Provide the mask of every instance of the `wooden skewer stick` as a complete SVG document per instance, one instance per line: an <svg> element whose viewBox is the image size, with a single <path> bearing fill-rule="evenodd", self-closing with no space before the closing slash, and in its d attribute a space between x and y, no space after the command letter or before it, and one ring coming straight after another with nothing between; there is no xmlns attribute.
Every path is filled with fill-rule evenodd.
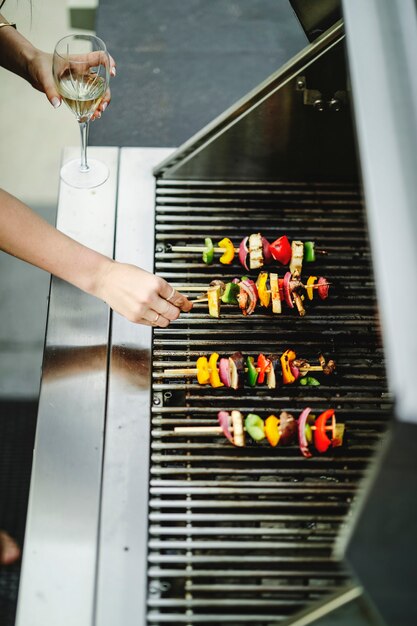
<svg viewBox="0 0 417 626"><path fill-rule="evenodd" d="M201 433L212 434L221 434L223 431L220 426L183 426L179 427L174 427L174 432L178 434L197 434ZM334 431L333 424L325 427L325 431L333 431L333 437L334 435ZM229 428L231 434L233 431L233 427L232 424ZM312 425L310 427L312 430L316 430L316 426Z"/></svg>
<svg viewBox="0 0 417 626"><path fill-rule="evenodd" d="M320 365L318 366L312 366L311 367L310 365L306 367L306 366L298 368L300 372L307 372L305 373L312 371L323 371L323 369Z"/></svg>
<svg viewBox="0 0 417 626"><path fill-rule="evenodd" d="M197 375L198 371L196 368L182 368L178 369L165 369L163 373L167 376L177 377L188 376L192 376Z"/></svg>
<svg viewBox="0 0 417 626"><path fill-rule="evenodd" d="M198 298L192 299L191 298L190 302L195 303L201 302L208 301L208 297L209 296L205 295Z"/></svg>
<svg viewBox="0 0 417 626"><path fill-rule="evenodd" d="M203 291L206 287L196 286L178 285L174 288L179 291L186 291L190 292L194 291L199 292ZM329 282L325 282L327 283L321 283L320 285L316 284L308 286L308 288L317 289L321 286L330 286L334 283ZM300 285L304 288L307 289L307 285L303 284ZM266 293L272 293L272 291L270 290L266 290ZM193 300L196 301L200 301L198 300ZM201 296L204 297L206 296Z"/></svg>
<svg viewBox="0 0 417 626"><path fill-rule="evenodd" d="M197 368L180 368L178 369L165 369L163 373L166 376L178 377L185 376L196 376L198 372ZM320 366L307 366L309 367L298 368L302 373L312 371L323 371L323 368ZM268 367L265 371L268 373L269 369ZM244 371L247 372L247 370L245 367Z"/></svg>
<svg viewBox="0 0 417 626"><path fill-rule="evenodd" d="M175 288L176 290L181 291L186 291L190 292L194 291L197 292L201 292L205 290L207 286L203 285L199 286L191 285L175 285L171 283ZM316 289L320 286L316 283L315 284L308 286L314 289ZM334 283L328 282L324 283L321 283L321 285L331 285ZM302 287L307 288L307 285L303 284L301 284ZM265 292L269 293L272 293L270 289Z"/></svg>
<svg viewBox="0 0 417 626"><path fill-rule="evenodd" d="M315 283L312 285L308 285L301 283L301 286L306 289L308 288L317 289L322 286L330 286L334 283L326 281L319 284Z"/></svg>
<svg viewBox="0 0 417 626"><path fill-rule="evenodd" d="M170 283L172 287L176 287L174 288L179 291L198 292L203 292L207 289L206 285L194 286L196 285L175 285L174 283Z"/></svg>
<svg viewBox="0 0 417 626"><path fill-rule="evenodd" d="M172 246L171 245L170 250L174 252L203 252L207 249L206 248L205 246ZM224 248L214 247L213 249L215 253L216 252L222 253L226 252L226 248ZM234 248L236 254L239 252L239 248Z"/></svg>
<svg viewBox="0 0 417 626"><path fill-rule="evenodd" d="M206 433L221 434L223 431L220 426L205 427L201 426L192 426L190 427L175 427L174 432L179 434L184 433L182 434L195 433ZM231 426L230 430L233 431L233 429Z"/></svg>
<svg viewBox="0 0 417 626"><path fill-rule="evenodd" d="M171 245L170 250L174 252L202 252L206 250L206 246L191 246L193 245L185 246L181 246ZM327 255L328 251L321 249L315 248L315 254ZM213 247L214 252L224 253L227 248ZM234 248L235 253L239 253L239 248Z"/></svg>

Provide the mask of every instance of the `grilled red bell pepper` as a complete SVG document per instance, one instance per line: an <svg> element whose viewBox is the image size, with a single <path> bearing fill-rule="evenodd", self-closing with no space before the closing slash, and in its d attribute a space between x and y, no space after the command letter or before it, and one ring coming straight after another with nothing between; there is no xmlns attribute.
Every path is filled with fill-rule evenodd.
<svg viewBox="0 0 417 626"><path fill-rule="evenodd" d="M331 440L327 436L325 431L326 425L327 420L332 419L335 413L335 409L328 409L318 416L315 422L316 429L314 435L314 444L318 452L322 453L326 452L331 444Z"/></svg>
<svg viewBox="0 0 417 626"><path fill-rule="evenodd" d="M329 287L329 285L327 279L323 277L319 277L318 282L318 294L320 298L324 300L328 297Z"/></svg>
<svg viewBox="0 0 417 626"><path fill-rule="evenodd" d="M262 385L265 381L266 375L269 370L271 367L271 362L265 355L261 353L258 357L257 362L258 377L257 382Z"/></svg>
<svg viewBox="0 0 417 626"><path fill-rule="evenodd" d="M284 265L286 265L289 263L292 254L291 245L287 237L283 235L269 245L269 250L273 258Z"/></svg>

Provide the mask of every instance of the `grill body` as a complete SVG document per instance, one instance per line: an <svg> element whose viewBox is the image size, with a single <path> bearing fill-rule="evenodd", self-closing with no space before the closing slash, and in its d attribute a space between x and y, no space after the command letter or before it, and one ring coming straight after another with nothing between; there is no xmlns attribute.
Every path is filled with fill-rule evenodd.
<svg viewBox="0 0 417 626"><path fill-rule="evenodd" d="M287 313L279 317L257 311L250 319L231 307L220 320L209 319L204 302L167 330L155 330L153 345L153 398L149 552L151 592L148 619L152 622L215 623L219 616L226 623L275 623L286 619L308 605L349 584L349 575L334 553L335 539L345 527L363 475L391 415L391 401L386 386L384 357L380 337L373 276L358 173L342 27L338 24L229 111L175 152L156 168L156 242L155 271L191 296L217 277L227 281L242 274L241 267L205 266L193 253L172 253L170 245L199 245L206 235L218 240L226 236L237 242L252 232L260 232L271 241L284 232L291 239L314 240L329 253L316 262L313 272L324 275L332 282L331 300L315 304L304 319ZM172 427L194 423L202 426L212 424L218 410L235 408L265 416L285 410L298 414L306 404L319 412L331 404L346 423L348 445L330 457L304 460L295 448L274 449L256 444L239 451L219 437L178 437ZM215 351L224 356L240 350L246 355L284 351L290 347L310 360L320 351L332 355L338 363L338 374L316 390L285 387L274 391L246 388L237 392L200 386L193 380L168 379L163 369L192 366L198 356Z"/></svg>
<svg viewBox="0 0 417 626"><path fill-rule="evenodd" d="M149 553L149 623L241 623L275 624L349 583L349 575L333 553L336 537L347 520L363 475L390 414L391 403L386 388L383 353L375 313L375 295L360 193L355 185L212 181L185 181L159 179L156 190L156 272L177 286L188 285L190 298L213 278L229 280L243 272L239 266L204 265L195 253L171 253L167 242L199 244L206 233L220 240L225 235L238 242L249 233L259 230L272 241L275 233L287 233L289 238L313 238L330 253L314 264L314 272L326 275L332 284L330 300L314 303L304 319L287 310L281 317L259 311L246 319L235 307L224 307L220 320L208 318L206 302L195 305L193 312L165 330L155 329L153 344L153 395L151 451ZM303 459L296 446L276 448L254 443L239 451L220 436L177 436L173 427L194 424L205 426L214 424L218 410L236 408L265 416L286 410L298 415L303 406L311 406L316 414L332 405L347 428L347 445L328 456ZM192 366L198 356L215 351L227 355L240 350L246 355L284 351L290 347L312 361L319 351L333 355L338 364L337 376L329 377L318 389L288 386L272 390L246 387L237 391L200 386L194 379L169 379L163 369Z"/></svg>

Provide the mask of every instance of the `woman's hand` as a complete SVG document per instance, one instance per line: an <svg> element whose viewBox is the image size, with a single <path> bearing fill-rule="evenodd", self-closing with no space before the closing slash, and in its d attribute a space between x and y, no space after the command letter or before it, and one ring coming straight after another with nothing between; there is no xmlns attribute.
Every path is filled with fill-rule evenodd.
<svg viewBox="0 0 417 626"><path fill-rule="evenodd" d="M62 99L56 87L52 72L52 54L47 53L37 49L34 49L27 62L27 79L34 88L45 93L52 106L56 108L60 106ZM95 119L101 117L101 113L106 109L111 99L111 93L109 88L91 119ZM110 74L115 77L116 71L115 60L110 56Z"/></svg>
<svg viewBox="0 0 417 626"><path fill-rule="evenodd" d="M179 316L181 311L186 312L191 311L192 303L163 279L133 265L117 262L106 256L83 245L55 228L17 199L4 191L0 190L0 249L16 257L40 268L103 300L113 309L133 322L149 325L165 327Z"/></svg>
<svg viewBox="0 0 417 626"><path fill-rule="evenodd" d="M53 78L52 69L52 54L46 53L33 46L33 44L12 27L0 28L0 65L5 68L27 80L34 88L46 94L48 99L54 108L60 106L62 99L57 89ZM91 119L101 117L101 113L105 110L109 103L111 98L110 90L108 89L101 102ZM110 56L110 76L116 76L116 68L114 59ZM7 21L4 17L0 14L0 21Z"/></svg>
<svg viewBox="0 0 417 626"><path fill-rule="evenodd" d="M120 263L112 261L108 264L98 284L97 289L94 294L102 299L114 310L133 322L148 325L160 327L167 327L171 321L176 320L179 316L181 311L186 312L191 310L192 304L187 298L177 291L164 279L132 265Z"/></svg>

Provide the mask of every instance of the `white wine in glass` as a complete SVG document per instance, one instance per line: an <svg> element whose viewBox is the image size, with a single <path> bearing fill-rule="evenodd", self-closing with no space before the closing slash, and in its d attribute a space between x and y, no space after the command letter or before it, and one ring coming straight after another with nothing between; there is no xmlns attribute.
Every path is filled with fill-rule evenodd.
<svg viewBox="0 0 417 626"><path fill-rule="evenodd" d="M56 44L53 57L53 74L57 88L63 100L75 116L79 124L81 135L81 158L70 161L63 165L60 174L62 179L71 186L81 188L92 188L100 185L106 181L109 175L109 169L105 164L95 159L90 159L87 163L87 150L89 122L104 96L108 88L110 72L110 59L103 41L94 36L77 34L64 37Z"/></svg>

